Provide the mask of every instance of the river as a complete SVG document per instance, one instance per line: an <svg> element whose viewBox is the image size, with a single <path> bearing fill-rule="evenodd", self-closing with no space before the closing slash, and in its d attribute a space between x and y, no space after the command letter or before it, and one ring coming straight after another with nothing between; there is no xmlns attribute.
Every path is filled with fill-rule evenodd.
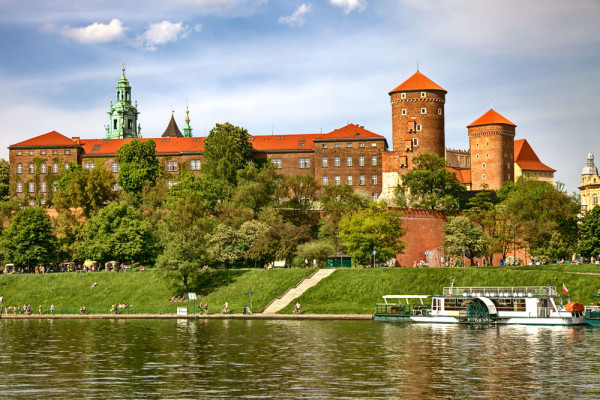
<svg viewBox="0 0 600 400"><path fill-rule="evenodd" d="M600 397L600 329L584 328L515 326L479 327L448 325L404 324L364 321L248 320L0 320L0 398L112 399L117 398L275 398L279 399L354 398L532 398L543 399L562 398L595 399Z"/></svg>

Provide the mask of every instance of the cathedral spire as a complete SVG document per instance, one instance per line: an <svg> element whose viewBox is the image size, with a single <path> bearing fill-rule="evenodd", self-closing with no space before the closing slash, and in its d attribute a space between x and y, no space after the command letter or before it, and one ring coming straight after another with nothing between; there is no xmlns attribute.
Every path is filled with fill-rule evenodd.
<svg viewBox="0 0 600 400"><path fill-rule="evenodd" d="M192 137L192 129L190 125L189 111L187 101L186 102L186 113L185 126L183 132L183 136L186 137Z"/></svg>
<svg viewBox="0 0 600 400"><path fill-rule="evenodd" d="M137 109L137 102L132 105L131 96L131 87L125 75L125 65L123 62L122 67L122 75L117 83L116 90L116 100L114 104L111 103L109 110L109 124L106 128L107 133L106 138L140 138L141 135L138 129L138 124L137 117L139 113Z"/></svg>

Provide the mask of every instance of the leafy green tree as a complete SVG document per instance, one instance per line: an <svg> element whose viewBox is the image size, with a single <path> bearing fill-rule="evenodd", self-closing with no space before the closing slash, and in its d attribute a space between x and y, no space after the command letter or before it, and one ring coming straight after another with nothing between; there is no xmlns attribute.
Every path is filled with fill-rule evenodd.
<svg viewBox="0 0 600 400"><path fill-rule="evenodd" d="M211 255L208 249L210 240L215 224L214 220L206 215L204 210L196 206L196 196L193 192L171 199L167 203L164 217L161 226L161 243L164 250L157 259L156 265L166 278L172 285L186 293L191 283L200 276L203 266L212 263Z"/></svg>
<svg viewBox="0 0 600 400"><path fill-rule="evenodd" d="M77 259L78 249L83 237L83 222L80 221L80 214L71 212L59 212L57 218L52 221L53 229L56 238L57 248L57 252L59 260L63 260L72 261Z"/></svg>
<svg viewBox="0 0 600 400"><path fill-rule="evenodd" d="M143 141L137 140L133 140L128 143L120 147L115 160L119 165L118 183L125 192L138 194L142 192L144 184L148 183L152 186L156 183L160 171L159 166L159 162L156 156L156 143L152 140L147 140Z"/></svg>
<svg viewBox="0 0 600 400"><path fill-rule="evenodd" d="M259 165L253 162L248 162L243 169L238 170L237 179L237 186L233 192L232 200L234 205L238 207L251 209L255 215L259 213L261 209L275 203L276 190L280 183L283 177L277 173L275 167L270 161Z"/></svg>
<svg viewBox="0 0 600 400"><path fill-rule="evenodd" d="M317 260L317 267L325 267L327 259L334 251L334 247L332 243L328 241L310 241L312 242L305 243L298 246L296 256L292 264L296 267L302 267L307 265L312 267L313 260Z"/></svg>
<svg viewBox="0 0 600 400"><path fill-rule="evenodd" d="M218 264L229 267L240 261L245 253L242 239L236 229L224 224L219 224L212 233L208 242L208 251L210 254L213 261Z"/></svg>
<svg viewBox="0 0 600 400"><path fill-rule="evenodd" d="M13 263L22 266L28 266L32 267L39 264L48 264L56 260L56 256L55 247L56 241L52 231L52 226L49 218L44 209L40 208L24 208L15 215L9 227L2 233L1 242L6 262Z"/></svg>
<svg viewBox="0 0 600 400"><path fill-rule="evenodd" d="M401 239L407 230L402 226L401 212L397 210L387 210L383 205L372 203L369 208L344 215L340 221L340 239L347 252L361 265L366 265L370 263L373 257L372 251L376 251L375 262L384 262L402 253L407 245Z"/></svg>
<svg viewBox="0 0 600 400"><path fill-rule="evenodd" d="M520 179L512 190L501 204L504 205L523 247L526 246L531 254L543 254L555 232L560 233L564 241L569 245L573 245L577 237L577 215L579 211L579 204L576 198L567 194L562 184L553 185L549 183L532 179Z"/></svg>
<svg viewBox="0 0 600 400"><path fill-rule="evenodd" d="M596 206L591 210L586 213L582 220L579 230L580 237L578 249L582 256L587 257L594 257L598 259L600 254L600 207Z"/></svg>
<svg viewBox="0 0 600 400"><path fill-rule="evenodd" d="M316 216L311 210L313 207L313 203L316 199L316 195L320 187L316 182L313 176L309 175L296 175L292 176L284 176L278 189L278 195L283 199L280 210L285 219L297 225L314 225L316 222Z"/></svg>
<svg viewBox="0 0 600 400"><path fill-rule="evenodd" d="M128 263L138 262L143 263L150 263L155 260L157 252L157 240L152 225L145 217L142 212L127 204L111 203L92 218L86 220L83 228L84 234L84 239L78 250L78 258L83 259L90 258L101 262L105 262L113 260Z"/></svg>
<svg viewBox="0 0 600 400"><path fill-rule="evenodd" d="M268 230L270 226L265 222L258 220L248 220L241 225L238 231L239 236L241 241L244 252L244 258L247 263L255 262L260 261L260 257L256 259L252 258L249 252L248 252L261 237L263 237Z"/></svg>
<svg viewBox="0 0 600 400"><path fill-rule="evenodd" d="M468 217L464 216L449 217L442 231L445 233L442 248L447 257L452 257L458 262L454 265L461 265L463 255L469 258L474 265L474 258L483 256L486 252L489 242L487 235L485 235L481 226L475 224L470 221Z"/></svg>
<svg viewBox="0 0 600 400"><path fill-rule="evenodd" d="M70 213L70 208L81 208L84 216L88 218L95 214L103 207L116 198L116 194L113 190L113 186L115 181L111 172L102 167L96 167L92 170L84 169L76 165L72 165L60 180L58 186L58 190L53 197L53 201L56 209L60 212L66 212Z"/></svg>
<svg viewBox="0 0 600 400"><path fill-rule="evenodd" d="M10 165L8 161L4 159L0 159L0 201L4 201L8 200L9 196L9 187L10 169Z"/></svg>
<svg viewBox="0 0 600 400"><path fill-rule="evenodd" d="M446 160L431 153L422 153L413 158L414 165L402 178L402 183L395 191L397 204L404 207L429 209L434 210L455 211L460 208L459 197L465 190L465 186L459 182L455 175L446 169Z"/></svg>
<svg viewBox="0 0 600 400"><path fill-rule="evenodd" d="M237 177L238 171L244 168L251 154L252 145L250 141L250 136L246 129L235 126L227 122L223 124L216 124L204 142L204 162L202 166L202 174L205 179L216 181L231 188L237 186Z"/></svg>
<svg viewBox="0 0 600 400"><path fill-rule="evenodd" d="M310 240L310 229L306 226L295 226L289 223L272 225L266 232L255 241L247 253L248 257L254 260L263 262L281 260L285 260L288 265L291 263L296 253L297 247L301 244Z"/></svg>

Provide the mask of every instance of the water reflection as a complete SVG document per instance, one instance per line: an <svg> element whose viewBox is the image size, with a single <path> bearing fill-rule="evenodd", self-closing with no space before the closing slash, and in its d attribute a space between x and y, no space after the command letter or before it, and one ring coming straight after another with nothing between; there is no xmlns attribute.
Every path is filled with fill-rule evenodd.
<svg viewBox="0 0 600 400"><path fill-rule="evenodd" d="M455 325L421 325L381 323L366 321L222 320L174 321L132 320L2 320L0 327L0 391L5 397L116 398L419 398L551 398L562 396L573 398L597 398L599 393L597 351L600 340L600 330L582 328L511 326L481 328Z"/></svg>

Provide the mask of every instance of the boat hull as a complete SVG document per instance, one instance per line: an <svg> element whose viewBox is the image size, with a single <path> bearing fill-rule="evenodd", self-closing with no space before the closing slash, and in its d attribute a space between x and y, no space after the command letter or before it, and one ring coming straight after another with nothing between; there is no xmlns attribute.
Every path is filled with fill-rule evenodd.
<svg viewBox="0 0 600 400"><path fill-rule="evenodd" d="M561 326L568 326L585 325L589 324L588 320L583 317L557 317L535 318L526 318L522 317L512 318L496 318L491 320L488 324L505 325L538 325ZM473 323L456 317L448 316L433 316L411 315L379 315L375 314L372 319L379 321L392 321L403 322L426 323L459 324L471 324ZM600 328L600 318L597 323Z"/></svg>

